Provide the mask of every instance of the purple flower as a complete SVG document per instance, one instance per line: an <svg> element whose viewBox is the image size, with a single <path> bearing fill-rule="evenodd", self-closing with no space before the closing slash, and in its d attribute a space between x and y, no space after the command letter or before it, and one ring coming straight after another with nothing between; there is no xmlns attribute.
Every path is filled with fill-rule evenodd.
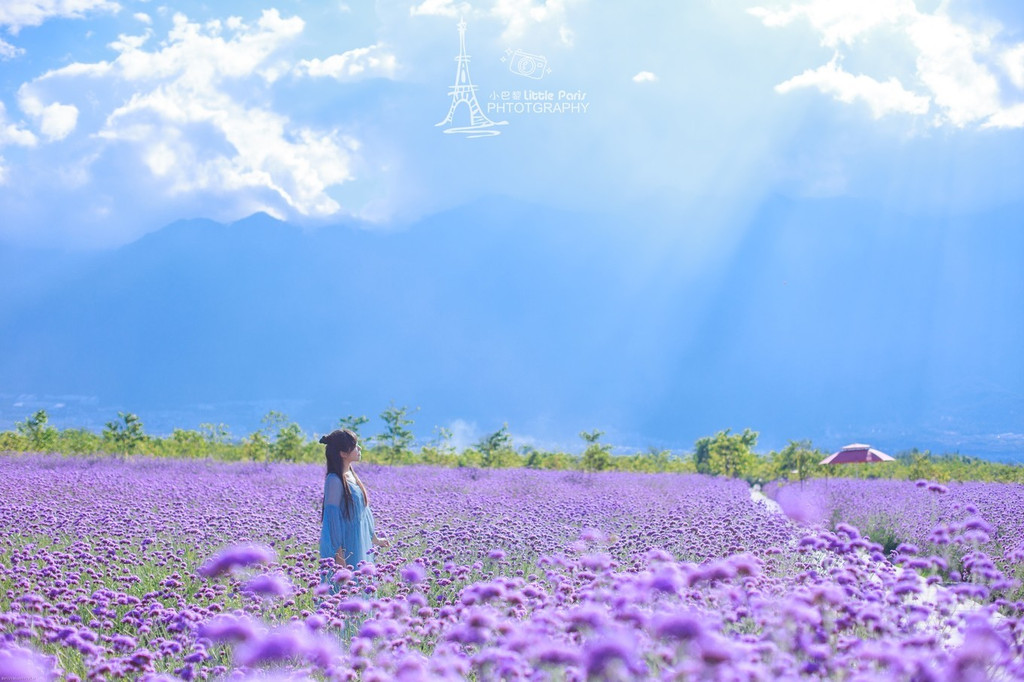
<svg viewBox="0 0 1024 682"><path fill-rule="evenodd" d="M579 561L581 566L591 570L603 570L612 567L612 560L610 556L603 553L597 554L590 554L582 556Z"/></svg>
<svg viewBox="0 0 1024 682"><path fill-rule="evenodd" d="M489 629L494 627L495 623L494 616L490 612L479 609L474 609L464 615L465 620L470 626L483 629Z"/></svg>
<svg viewBox="0 0 1024 682"><path fill-rule="evenodd" d="M608 678L611 669L616 663L620 664L629 672L636 676L641 676L647 674L647 667L637 655L627 638L621 637L613 637L605 635L587 643L584 648L583 656L586 673L588 677Z"/></svg>
<svg viewBox="0 0 1024 682"><path fill-rule="evenodd" d="M256 636L256 627L249 619L228 614L223 614L199 625L198 630L199 636L207 638L215 642L234 641L247 641Z"/></svg>
<svg viewBox="0 0 1024 682"><path fill-rule="evenodd" d="M130 651L136 648L138 645L135 639L129 636L119 634L114 636L111 641L113 648L122 651Z"/></svg>
<svg viewBox="0 0 1024 682"><path fill-rule="evenodd" d="M198 573L205 577L212 577L220 575L236 567L247 566L260 563L268 563L276 560L276 552L267 545L247 544L229 547L222 550L208 560L198 569Z"/></svg>
<svg viewBox="0 0 1024 682"><path fill-rule="evenodd" d="M426 570L421 564L415 563L411 563L402 568L401 572L401 576L404 581L411 584L415 584L423 581L426 574Z"/></svg>
<svg viewBox="0 0 1024 682"><path fill-rule="evenodd" d="M473 627L468 624L460 624L448 632L446 636L447 640L464 644L472 644L481 645L487 641L487 633L482 629Z"/></svg>
<svg viewBox="0 0 1024 682"><path fill-rule="evenodd" d="M284 576L279 574L265 574L253 577L243 585L242 590L249 593L271 596L290 596L293 592L293 587L289 580Z"/></svg>
<svg viewBox="0 0 1024 682"><path fill-rule="evenodd" d="M309 642L308 632L303 628L285 627L269 632L264 636L250 639L235 649L235 660L242 665L249 666L261 663L284 661L304 654Z"/></svg>
<svg viewBox="0 0 1024 682"><path fill-rule="evenodd" d="M350 600L342 602L337 606L339 612L352 614L355 613L366 613L370 608L368 603L362 600Z"/></svg>
<svg viewBox="0 0 1024 682"><path fill-rule="evenodd" d="M727 640L719 635L711 634L707 634L699 640L700 655L703 662L713 665L717 665L731 661L734 657L733 645Z"/></svg>
<svg viewBox="0 0 1024 682"><path fill-rule="evenodd" d="M608 620L608 616L604 610L595 606L587 605L574 608L564 616L566 622L570 624L568 630L573 631L579 630L582 626L592 629L597 630L603 627Z"/></svg>
<svg viewBox="0 0 1024 682"><path fill-rule="evenodd" d="M9 648L0 649L0 680L51 680L55 677L51 670L51 666L38 654L34 651L17 646Z"/></svg>
<svg viewBox="0 0 1024 682"><path fill-rule="evenodd" d="M311 614L305 618L304 622L307 628L312 631L316 631L322 628L326 625L327 621L324 616L317 614Z"/></svg>
<svg viewBox="0 0 1024 682"><path fill-rule="evenodd" d="M532 657L542 665L579 665L581 661L580 653L568 647L554 644L544 644L532 650Z"/></svg>
<svg viewBox="0 0 1024 682"><path fill-rule="evenodd" d="M972 614L968 619L967 626L961 646L954 652L953 668L962 675L971 670L982 672L994 661L1007 652L1008 646L982 615ZM976 675L979 680L984 678Z"/></svg>
<svg viewBox="0 0 1024 682"><path fill-rule="evenodd" d="M738 554L729 558L728 561L737 576L758 576L761 572L761 562L753 556L748 554Z"/></svg>
<svg viewBox="0 0 1024 682"><path fill-rule="evenodd" d="M699 618L691 614L675 614L656 619L654 626L654 631L657 636L664 639L685 640L693 640L703 634L704 628Z"/></svg>
<svg viewBox="0 0 1024 682"><path fill-rule="evenodd" d="M841 523L836 524L836 532L846 534L849 539L853 540L861 537L860 533L857 528L846 523Z"/></svg>
<svg viewBox="0 0 1024 682"><path fill-rule="evenodd" d="M980 517L974 517L967 520L964 524L964 530L978 530L986 534L991 534L994 529L990 524Z"/></svg>
<svg viewBox="0 0 1024 682"><path fill-rule="evenodd" d="M674 560L674 557L669 553L661 549L653 548L644 553L644 559L649 563L656 563L669 562Z"/></svg>
<svg viewBox="0 0 1024 682"><path fill-rule="evenodd" d="M150 665L154 656L151 652L145 649L141 649L134 652L129 660L129 664L133 667L138 668L145 668Z"/></svg>

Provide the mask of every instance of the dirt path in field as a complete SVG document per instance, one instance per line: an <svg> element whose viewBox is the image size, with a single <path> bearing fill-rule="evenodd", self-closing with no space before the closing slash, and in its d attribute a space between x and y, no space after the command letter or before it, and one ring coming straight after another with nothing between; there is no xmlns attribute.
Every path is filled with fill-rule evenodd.
<svg viewBox="0 0 1024 682"><path fill-rule="evenodd" d="M764 505L769 510L778 513L782 513L781 508L777 502L768 498L760 491L759 487L755 486L750 489L751 499L756 503Z"/></svg>

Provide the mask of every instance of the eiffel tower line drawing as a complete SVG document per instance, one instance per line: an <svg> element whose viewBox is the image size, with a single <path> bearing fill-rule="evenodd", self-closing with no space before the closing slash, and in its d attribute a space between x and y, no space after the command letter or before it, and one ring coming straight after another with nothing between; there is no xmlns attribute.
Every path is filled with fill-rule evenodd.
<svg viewBox="0 0 1024 682"><path fill-rule="evenodd" d="M457 67L455 82L448 90L452 100L447 116L435 126L449 126L443 132L464 134L469 138L498 135L501 131L493 129L494 126L507 125L507 121L491 121L484 113L477 99L476 92L477 87L471 81L469 70L470 57L466 54L465 38L466 22L461 18L458 26L460 41L460 54L456 57ZM469 126L452 126L459 104L466 104L469 110Z"/></svg>

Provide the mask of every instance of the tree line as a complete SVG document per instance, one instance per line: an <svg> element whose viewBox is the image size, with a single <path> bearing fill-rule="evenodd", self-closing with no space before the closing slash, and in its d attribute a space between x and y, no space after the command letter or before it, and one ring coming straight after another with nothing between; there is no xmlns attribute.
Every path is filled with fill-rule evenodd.
<svg viewBox="0 0 1024 682"><path fill-rule="evenodd" d="M501 468L519 467L558 470L698 473L744 479L752 484L782 479L801 481L826 476L946 481L980 480L1024 483L1024 467L957 454L935 454L915 449L896 454L895 462L822 466L818 463L829 454L806 440L790 441L782 450L756 453L758 433L749 429L734 434L730 428L697 440L691 453L652 448L633 454L612 454L612 445L601 440L602 430L580 432L583 449L580 454L543 450L530 445L515 446L507 423L469 447L456 448L451 430L438 426L429 442L416 446L409 409L391 405L380 414L384 429L373 436L361 432L370 420L364 415L339 418L336 428L348 428L359 434L364 461L386 465L421 464L450 467ZM50 424L46 410L39 410L7 431L0 432L0 451L36 451L78 455L105 453L234 461L322 463L323 446L318 443L318 434L308 438L299 425L280 412L270 411L262 418L260 428L242 438L234 439L225 424L202 423L196 431L177 428L164 437L146 434L139 416L122 411L98 433L82 428L58 429Z"/></svg>

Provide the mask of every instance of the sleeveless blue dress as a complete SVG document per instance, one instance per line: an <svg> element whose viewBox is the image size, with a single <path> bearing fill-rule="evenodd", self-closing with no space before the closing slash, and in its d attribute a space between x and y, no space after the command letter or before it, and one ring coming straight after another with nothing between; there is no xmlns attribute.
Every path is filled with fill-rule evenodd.
<svg viewBox="0 0 1024 682"><path fill-rule="evenodd" d="M326 475L324 493L322 526L320 540L320 558L333 558L341 545L345 547L345 562L348 566L357 567L361 561L370 561L369 553L375 533L374 518L352 473L348 472L345 477L352 498L350 515L347 519L344 513L344 496L341 479L334 473Z"/></svg>

